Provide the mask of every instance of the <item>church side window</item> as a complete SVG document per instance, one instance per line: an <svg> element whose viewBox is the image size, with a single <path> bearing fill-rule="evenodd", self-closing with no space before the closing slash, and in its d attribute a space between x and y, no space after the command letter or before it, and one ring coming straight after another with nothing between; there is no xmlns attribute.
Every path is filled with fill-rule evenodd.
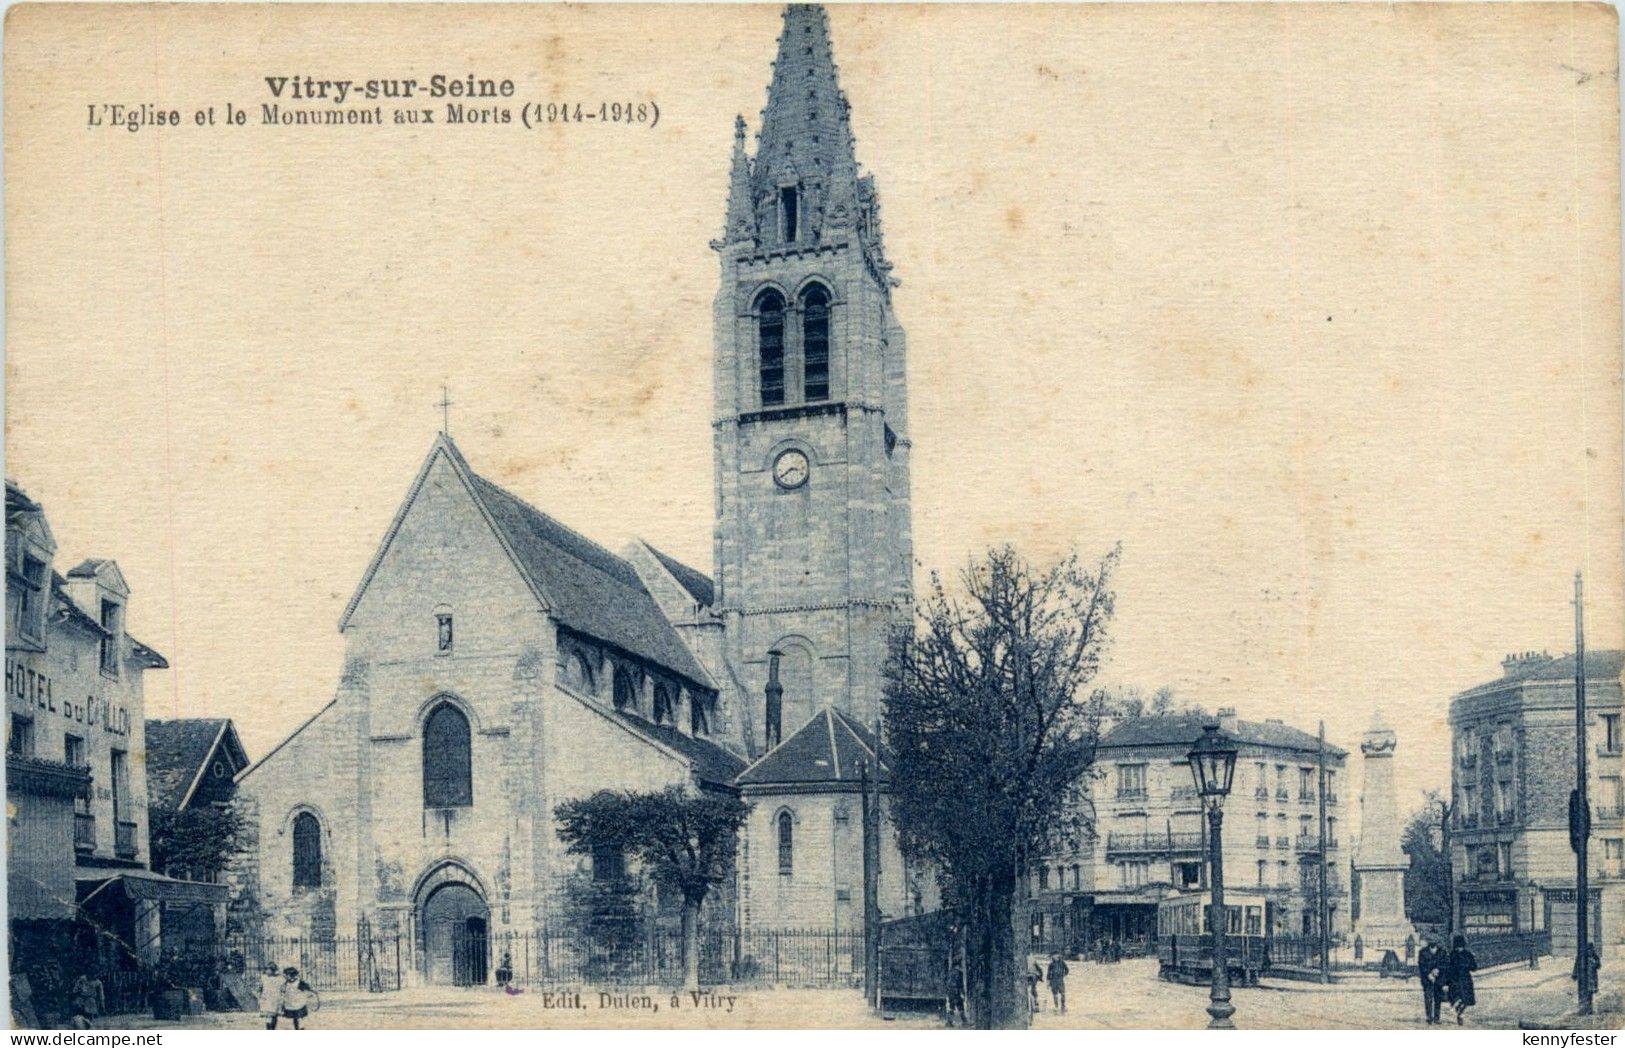
<svg viewBox="0 0 1625 1048"><path fill-rule="evenodd" d="M301 812L294 819L292 829L293 851L293 888L320 888L322 881L321 829L318 819L309 812Z"/></svg>
<svg viewBox="0 0 1625 1048"><path fill-rule="evenodd" d="M792 243L798 239L798 193L794 187L781 187L780 192L780 200L784 237L785 243Z"/></svg>
<svg viewBox="0 0 1625 1048"><path fill-rule="evenodd" d="M446 654L451 653L453 646L453 616L448 610L436 613L437 629L437 653Z"/></svg>
<svg viewBox="0 0 1625 1048"><path fill-rule="evenodd" d="M657 684L654 691L654 699L653 718L656 724L675 724L675 717L676 697L672 688L665 684Z"/></svg>
<svg viewBox="0 0 1625 1048"><path fill-rule="evenodd" d="M471 754L471 735L469 721L463 713L450 703L442 703L434 709L425 722L423 732L423 790L425 807L434 808L466 807L472 805Z"/></svg>
<svg viewBox="0 0 1625 1048"><path fill-rule="evenodd" d="M757 301L758 325L758 343L760 362L760 384L761 402L763 407L784 404L784 357L785 301L777 292L768 290Z"/></svg>
<svg viewBox="0 0 1625 1048"><path fill-rule="evenodd" d="M779 874L790 875L793 871L793 817L789 811L781 811L777 818L777 827Z"/></svg>
<svg viewBox="0 0 1625 1048"><path fill-rule="evenodd" d="M630 672L623 667L616 665L613 676L613 702L616 710L637 711L637 701L636 692Z"/></svg>
<svg viewBox="0 0 1625 1048"><path fill-rule="evenodd" d="M806 401L826 400L829 396L829 370L830 298L828 291L820 286L813 286L802 294L803 321L804 388Z"/></svg>
<svg viewBox="0 0 1625 1048"><path fill-rule="evenodd" d="M710 735L708 698L703 695L691 692L690 713L690 729L692 734L696 736Z"/></svg>

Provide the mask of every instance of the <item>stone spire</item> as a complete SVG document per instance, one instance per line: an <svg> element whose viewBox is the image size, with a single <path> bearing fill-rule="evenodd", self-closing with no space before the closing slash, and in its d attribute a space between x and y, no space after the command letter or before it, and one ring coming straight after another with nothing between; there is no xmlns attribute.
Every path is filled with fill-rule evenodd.
<svg viewBox="0 0 1625 1048"><path fill-rule="evenodd" d="M754 248L770 250L834 244L854 235L881 273L889 272L880 244L878 200L870 177L860 175L850 121L850 105L839 85L825 10L816 4L787 5L754 158L745 153L742 120L736 127L725 242L753 241Z"/></svg>

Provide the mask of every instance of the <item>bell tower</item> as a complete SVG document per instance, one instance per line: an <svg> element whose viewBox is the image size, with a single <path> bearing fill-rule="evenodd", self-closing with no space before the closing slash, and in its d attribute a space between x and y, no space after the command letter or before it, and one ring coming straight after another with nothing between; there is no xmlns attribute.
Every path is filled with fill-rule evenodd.
<svg viewBox="0 0 1625 1048"><path fill-rule="evenodd" d="M739 694L741 729L753 756L766 748L766 692L770 662L778 661L783 739L828 704L871 726L881 712L882 670L890 629L912 613L912 556L904 332L893 314L891 265L886 261L874 180L858 171L847 100L839 86L824 9L797 3L786 8L768 95L752 155L743 116L736 119L725 233L712 245L721 258L721 280L714 307L714 421L717 603L725 622L726 657Z"/></svg>

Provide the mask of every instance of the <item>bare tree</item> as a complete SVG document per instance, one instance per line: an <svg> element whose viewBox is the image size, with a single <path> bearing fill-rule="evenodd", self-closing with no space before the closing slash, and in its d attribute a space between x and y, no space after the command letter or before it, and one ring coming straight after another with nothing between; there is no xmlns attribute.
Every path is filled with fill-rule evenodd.
<svg viewBox="0 0 1625 1048"><path fill-rule="evenodd" d="M1119 556L1115 549L1090 570L1082 567L1076 554L1046 568L1033 568L1006 546L969 565L961 575L962 596L950 596L937 577L919 609L917 628L897 635L887 669L886 724L893 779L893 815L904 850L935 865L948 903L961 910L966 934L968 1009L972 1024L982 1028L1020 1027L1028 1022L1015 924L1018 887L1028 864L1081 833L1090 817L1084 807L1067 802L1092 767L1103 699L1089 689L1104 656L1113 606L1111 576Z"/></svg>

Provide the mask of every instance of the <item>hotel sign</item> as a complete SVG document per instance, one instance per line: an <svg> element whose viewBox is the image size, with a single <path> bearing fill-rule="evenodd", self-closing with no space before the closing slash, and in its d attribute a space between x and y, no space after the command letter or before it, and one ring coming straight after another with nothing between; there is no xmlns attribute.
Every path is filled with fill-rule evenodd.
<svg viewBox="0 0 1625 1048"><path fill-rule="evenodd" d="M107 699L92 695L82 699L58 694L56 683L50 675L39 672L10 657L5 664L6 693L13 699L41 711L53 713L60 712L65 721L99 728L112 735L128 737L130 729L129 711Z"/></svg>

